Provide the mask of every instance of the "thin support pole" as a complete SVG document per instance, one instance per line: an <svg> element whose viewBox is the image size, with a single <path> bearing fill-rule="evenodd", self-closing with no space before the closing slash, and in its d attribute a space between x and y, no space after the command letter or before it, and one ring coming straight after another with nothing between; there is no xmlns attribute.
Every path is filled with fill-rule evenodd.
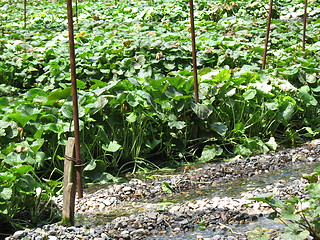
<svg viewBox="0 0 320 240"><path fill-rule="evenodd" d="M78 0L75 0L75 7L76 19L77 25L78 23Z"/></svg>
<svg viewBox="0 0 320 240"><path fill-rule="evenodd" d="M305 52L306 35L307 17L307 0L305 0L304 9L303 27L303 34L302 47L302 51Z"/></svg>
<svg viewBox="0 0 320 240"><path fill-rule="evenodd" d="M72 0L67 0L68 25L69 37L69 42L70 62L71 76L72 90L73 112L74 129L75 147L75 160L76 164L75 164L77 184L78 193L78 197L81 198L83 197L82 180L82 171L81 167L82 165L80 155L80 140L79 127L78 104L77 90L76 75L75 54L74 43L74 32L73 25L72 4Z"/></svg>
<svg viewBox="0 0 320 240"><path fill-rule="evenodd" d="M197 68L196 49L195 33L194 20L194 13L193 0L189 0L190 16L191 37L192 41L192 57L193 65L194 83L194 89L195 99L195 103L198 103L199 99L198 86L198 81Z"/></svg>
<svg viewBox="0 0 320 240"><path fill-rule="evenodd" d="M270 0L269 4L269 8L268 19L266 32L265 43L264 52L263 56L262 65L261 69L263 70L265 69L266 61L267 50L269 41L270 28L272 15L273 1L274 0Z"/></svg>
<svg viewBox="0 0 320 240"><path fill-rule="evenodd" d="M27 12L27 8L26 10L27 6L27 2L28 1L24 0L24 28L26 28L26 24Z"/></svg>

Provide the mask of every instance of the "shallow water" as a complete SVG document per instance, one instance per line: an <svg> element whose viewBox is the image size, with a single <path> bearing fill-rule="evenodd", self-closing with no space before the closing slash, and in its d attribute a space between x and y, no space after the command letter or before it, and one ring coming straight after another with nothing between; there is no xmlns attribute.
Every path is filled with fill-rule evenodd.
<svg viewBox="0 0 320 240"><path fill-rule="evenodd" d="M127 216L132 214L154 210L158 211L164 210L174 204L182 203L188 200L195 200L203 198L218 197L233 197L240 196L242 193L259 188L263 188L272 183L282 180L287 180L291 177L301 178L300 177L302 173L309 173L320 164L318 163L300 165L302 164L292 165L286 169L280 169L270 173L258 174L246 179L234 180L227 183L214 186L210 186L202 189L190 190L176 194L168 195L156 201L151 200L147 202L131 202L118 206L114 211L103 214L103 213L92 216L93 215L87 216L83 215L77 217L76 222L82 225L102 225L113 220L115 218L121 216ZM224 235L225 231L218 228L213 229L196 229L183 234L173 234L152 236L150 239L158 240L163 239L185 240L200 239L208 240L218 235ZM232 226L227 230L239 234L239 239L243 239L240 234L246 232L254 230L256 227L260 226L265 229L278 229L283 227L283 223L276 223L275 221L262 217L256 221L245 224L240 224L236 226ZM93 186L96 191L98 186ZM106 186L99 186L102 188Z"/></svg>
<svg viewBox="0 0 320 240"><path fill-rule="evenodd" d="M309 165L293 165L286 169L279 170L272 173L256 175L247 179L239 181L239 180L232 181L232 183L226 184L216 187L211 187L202 191L202 193L198 195L196 194L193 195L194 199L204 197L216 196L227 197L233 197L241 195L241 193L258 188L263 188L268 185L274 182L281 180L287 180L291 177L301 178L301 174L311 173L315 167L319 166L319 163L314 163ZM219 235L223 236L225 232L223 230L219 230L215 229L211 230L210 229L202 230L197 229L197 230L175 235L171 234L159 236L154 236L150 239L155 240L165 239L168 240L185 240L200 239L207 240L211 239L215 236ZM240 224L236 226L232 226L228 231L232 231L234 233L239 233L239 239L241 239L241 233L248 232L252 231L259 226L266 230L269 229L283 229L284 225L280 222L277 222L266 217L261 217L256 221L245 224ZM189 199L192 199L192 192L191 194L191 198L189 194Z"/></svg>

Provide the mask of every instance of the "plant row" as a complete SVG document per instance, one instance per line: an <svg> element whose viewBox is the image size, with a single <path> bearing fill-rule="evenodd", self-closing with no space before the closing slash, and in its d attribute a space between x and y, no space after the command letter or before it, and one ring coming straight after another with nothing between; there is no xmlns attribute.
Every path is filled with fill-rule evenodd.
<svg viewBox="0 0 320 240"><path fill-rule="evenodd" d="M199 161L205 162L232 155L248 156L255 153L275 150L279 144L298 141L305 137L314 137L318 134L319 120L318 102L319 84L319 21L313 18L319 11L315 2L310 2L307 44L305 54L301 50L301 35L302 23L295 20L301 13L302 3L281 1L274 14L267 65L269 70L260 71L266 20L267 6L264 2L249 1L208 3L200 1L196 5L197 56L199 71L199 103L195 104L192 73L188 5L182 1L163 1L131 3L127 2L95 3L81 2L79 6L78 22L75 27L81 139L81 153L85 164L84 177L87 182L115 181L118 173L135 171L184 162ZM0 222L18 226L22 222L15 220L21 214L33 216L24 225L33 225L41 218L39 210L59 188L63 168L64 150L67 140L73 133L71 92L65 6L58 3L48 5L28 4L27 28L23 29L22 6L17 3L0 2L5 12L1 21L0 54ZM25 203L27 198L32 200L29 207ZM51 219L56 216L48 213Z"/></svg>

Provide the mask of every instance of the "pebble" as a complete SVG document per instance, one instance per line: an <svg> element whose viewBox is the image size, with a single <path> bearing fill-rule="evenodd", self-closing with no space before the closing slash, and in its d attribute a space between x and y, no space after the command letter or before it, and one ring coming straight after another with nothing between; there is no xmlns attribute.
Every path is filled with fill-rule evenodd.
<svg viewBox="0 0 320 240"><path fill-rule="evenodd" d="M163 182L169 183L174 190L174 194L191 190L205 188L212 185L217 186L256 174L263 174L268 170L276 171L284 168L291 164L308 164L319 159L318 147L310 143L301 147L247 158L236 158L232 161L220 164L214 163L196 171L192 171L176 176L156 178L151 182L144 182L140 180L132 180L128 183L112 185L92 193L85 193L84 198L76 200L76 212L85 214L89 217L90 226L64 227L53 224L44 226L38 229L17 231L12 236L5 238L9 240L22 239L27 235L36 240L55 240L66 239L81 240L85 239L92 240L149 239L150 235L155 236L172 232L176 234L197 228L200 222L202 226L219 230L210 240L225 240L242 239L228 230L228 224L241 224L253 221L265 214L269 214L270 210L266 204L259 202L254 202L248 199L260 194L272 193L282 200L289 198L295 195L305 196L306 192L305 188L306 180L295 177L288 177L288 181L280 180L263 187L252 187L238 196L230 197L213 196L187 201L172 206L160 207L150 207L151 210L138 213L126 212L126 216L116 218L102 226L94 223L91 218L96 214L107 214L113 209L119 210L123 207L134 208L132 203L137 203L138 208L143 202L147 202L158 198L160 202L165 194L161 187ZM60 208L63 198L59 197L54 199ZM198 234L197 239L209 239ZM247 206L248 202L253 204Z"/></svg>
<svg viewBox="0 0 320 240"><path fill-rule="evenodd" d="M26 233L26 232L22 230L18 231L16 231L13 235L12 237L15 239L19 239L27 234Z"/></svg>

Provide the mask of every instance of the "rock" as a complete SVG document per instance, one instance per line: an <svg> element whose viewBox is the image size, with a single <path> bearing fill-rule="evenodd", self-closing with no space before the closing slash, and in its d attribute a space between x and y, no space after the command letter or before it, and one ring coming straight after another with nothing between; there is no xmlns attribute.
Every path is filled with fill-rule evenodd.
<svg viewBox="0 0 320 240"><path fill-rule="evenodd" d="M220 235L216 235L211 239L214 240L220 240L224 238Z"/></svg>
<svg viewBox="0 0 320 240"><path fill-rule="evenodd" d="M49 235L48 238L48 240L58 240L58 237L56 236Z"/></svg>
<svg viewBox="0 0 320 240"><path fill-rule="evenodd" d="M11 236L15 239L17 239L21 238L26 235L26 232L23 230L19 230L21 231L17 231Z"/></svg>
<svg viewBox="0 0 320 240"><path fill-rule="evenodd" d="M122 189L124 192L128 192L132 190L132 188L128 186L127 187L123 187Z"/></svg>
<svg viewBox="0 0 320 240"><path fill-rule="evenodd" d="M120 234L122 238L129 238L130 236L130 232L126 230L125 230L120 233Z"/></svg>

